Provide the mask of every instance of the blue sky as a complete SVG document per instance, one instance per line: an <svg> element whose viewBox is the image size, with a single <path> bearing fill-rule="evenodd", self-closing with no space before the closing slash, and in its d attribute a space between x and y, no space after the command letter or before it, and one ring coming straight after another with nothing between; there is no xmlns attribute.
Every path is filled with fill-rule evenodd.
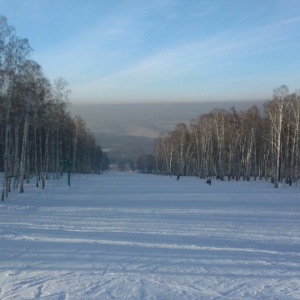
<svg viewBox="0 0 300 300"><path fill-rule="evenodd" d="M45 74L51 81L59 76L66 79L72 92L70 99L72 103L181 102L195 102L239 100L265 100L272 97L272 89L284 84L293 92L300 87L300 0L144 0L0 0L0 14L6 16L9 24L15 27L17 35L28 39L33 50L31 57L41 65Z"/></svg>

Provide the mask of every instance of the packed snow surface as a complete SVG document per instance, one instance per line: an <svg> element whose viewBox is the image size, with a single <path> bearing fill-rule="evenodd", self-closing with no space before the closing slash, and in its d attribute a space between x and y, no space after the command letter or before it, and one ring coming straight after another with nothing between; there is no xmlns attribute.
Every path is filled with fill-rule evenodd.
<svg viewBox="0 0 300 300"><path fill-rule="evenodd" d="M204 180L191 177L181 177L179 182L175 177L121 173L109 173L102 175L73 175L70 188L65 177L58 181L50 180L45 189L37 188L31 183L26 185L24 195L14 190L0 207L0 299L68 299L72 300L97 299L289 299L300 299L300 187L282 184L275 190L272 184L264 180L250 181L213 181L210 187Z"/></svg>

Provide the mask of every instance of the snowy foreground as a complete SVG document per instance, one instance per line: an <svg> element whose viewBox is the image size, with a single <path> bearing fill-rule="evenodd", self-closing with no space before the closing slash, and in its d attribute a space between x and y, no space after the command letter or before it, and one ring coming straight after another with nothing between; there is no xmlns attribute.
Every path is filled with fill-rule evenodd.
<svg viewBox="0 0 300 300"><path fill-rule="evenodd" d="M45 190L34 187L33 183L25 187L25 193L21 195L14 190L5 202L0 204L0 299L68 299L72 300L97 299L300 299L300 187L292 187L282 184L279 189L274 189L272 184L264 181L248 182L222 182L214 180L211 186L196 178L188 177L176 182L176 177L119 173L101 175L76 175L71 178L71 188L67 186L66 177L59 181L49 181Z"/></svg>

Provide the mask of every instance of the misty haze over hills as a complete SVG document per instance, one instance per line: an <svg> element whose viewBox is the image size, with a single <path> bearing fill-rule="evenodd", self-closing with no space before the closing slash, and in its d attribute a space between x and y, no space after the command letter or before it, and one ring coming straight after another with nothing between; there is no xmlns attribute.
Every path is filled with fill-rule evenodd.
<svg viewBox="0 0 300 300"><path fill-rule="evenodd" d="M166 133L174 129L178 123L186 123L188 126L192 119L197 119L201 114L210 113L214 108L227 109L234 106L237 111L249 109L253 104L261 108L263 101L256 101L248 102L224 102L190 103L154 103L106 104L81 104L71 106L71 115L80 115L85 121L88 127L94 135L97 141L103 149L109 149L109 157L113 163L117 163L122 160L125 161L136 161L140 154L145 153L152 153L155 138L159 137L160 133Z"/></svg>

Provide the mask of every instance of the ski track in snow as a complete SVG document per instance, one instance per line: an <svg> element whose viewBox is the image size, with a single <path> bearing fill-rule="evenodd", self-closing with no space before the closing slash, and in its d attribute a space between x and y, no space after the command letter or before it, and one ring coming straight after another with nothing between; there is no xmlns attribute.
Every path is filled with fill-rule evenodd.
<svg viewBox="0 0 300 300"><path fill-rule="evenodd" d="M58 181L50 180L44 190L31 184L26 185L24 195L14 190L0 207L0 249L1 253L0 276L0 299L55 299L60 300L109 299L300 299L300 187L281 184L279 189L274 189L271 183L266 181L238 182L234 181L224 182L213 180L212 185L206 185L204 180L191 177L182 177L178 182L175 177L121 173L109 173L102 175L72 175L70 189L66 183L66 177Z"/></svg>

